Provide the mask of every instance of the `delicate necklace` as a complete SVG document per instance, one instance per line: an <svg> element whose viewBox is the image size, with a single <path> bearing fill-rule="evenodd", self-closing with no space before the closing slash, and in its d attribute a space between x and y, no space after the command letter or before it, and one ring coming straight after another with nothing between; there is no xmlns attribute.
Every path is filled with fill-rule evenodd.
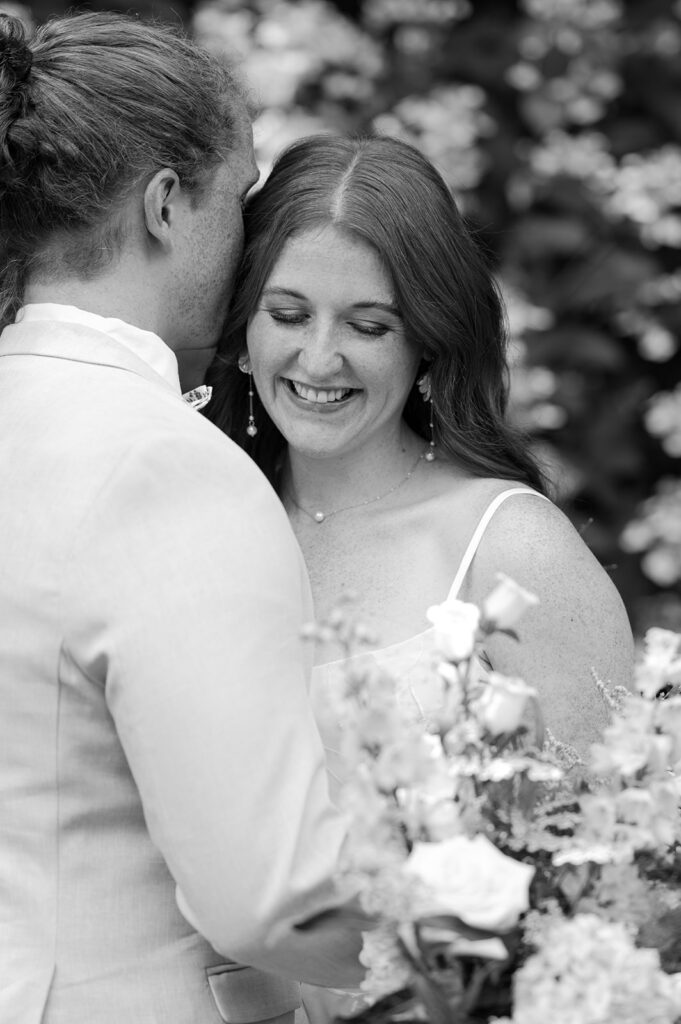
<svg viewBox="0 0 681 1024"><path fill-rule="evenodd" d="M413 475L422 459L426 458L427 448L420 454L407 473L407 474L388 490L378 495L352 505L340 507L326 512L319 510L314 512L310 512L298 503L288 489L288 495L294 506L319 525L332 516L348 510L359 508L384 499L406 483Z"/></svg>

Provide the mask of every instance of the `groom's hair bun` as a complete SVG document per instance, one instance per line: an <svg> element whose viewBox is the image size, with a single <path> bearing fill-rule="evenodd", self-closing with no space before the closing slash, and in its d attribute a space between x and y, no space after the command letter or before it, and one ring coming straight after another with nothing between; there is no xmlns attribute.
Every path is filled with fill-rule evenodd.
<svg viewBox="0 0 681 1024"><path fill-rule="evenodd" d="M33 55L26 41L26 33L22 22L18 19L4 14L0 14L0 74L8 79L8 83L11 87L11 78L17 83L24 82L28 76L32 65Z"/></svg>
<svg viewBox="0 0 681 1024"><path fill-rule="evenodd" d="M5 183L6 175L12 176L14 162L7 148L7 134L14 121L23 115L28 102L28 81L33 61L33 54L26 40L26 33L23 23L17 18L8 15L0 14L0 186Z"/></svg>
<svg viewBox="0 0 681 1024"><path fill-rule="evenodd" d="M9 320L20 299L22 276L29 264L38 273L68 272L92 278L118 254L127 229L126 202L136 185L166 166L176 171L185 189L198 195L241 138L237 125L247 97L223 59L207 53L180 30L118 13L92 12L54 18L39 27L28 44L21 21L8 16L0 17L0 327Z"/></svg>

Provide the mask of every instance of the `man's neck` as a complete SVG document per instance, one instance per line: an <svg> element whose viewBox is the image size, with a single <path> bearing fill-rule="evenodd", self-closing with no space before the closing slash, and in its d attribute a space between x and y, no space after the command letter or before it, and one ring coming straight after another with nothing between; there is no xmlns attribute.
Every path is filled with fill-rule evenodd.
<svg viewBox="0 0 681 1024"><path fill-rule="evenodd" d="M95 281L83 281L70 279L43 281L29 281L25 289L23 299L24 304L37 303L55 303L74 306L83 310L108 318L115 318L156 334L160 333L155 301L146 288L142 294L138 285L129 288L116 278L105 275Z"/></svg>

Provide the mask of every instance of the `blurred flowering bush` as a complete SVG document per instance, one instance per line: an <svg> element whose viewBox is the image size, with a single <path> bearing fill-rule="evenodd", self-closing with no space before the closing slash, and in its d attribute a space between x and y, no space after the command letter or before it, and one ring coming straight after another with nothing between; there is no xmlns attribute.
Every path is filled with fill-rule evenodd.
<svg viewBox="0 0 681 1024"><path fill-rule="evenodd" d="M455 600L429 609L437 647L427 709L418 714L400 699L398 683L371 658L356 657L365 631L341 608L317 629L326 642L334 638L348 657L344 675L328 693L330 715L339 725L342 783L337 801L348 814L350 828L341 868L343 882L378 922L366 935L361 958L369 970L363 987L364 1005L351 1019L364 1023L420 1020L445 1024L681 1024L681 633L649 628L631 690L598 686L611 711L610 722L585 762L544 730L535 691L521 680L477 672L477 656L487 636L499 630L509 634L535 597L504 576L480 607Z"/></svg>
<svg viewBox="0 0 681 1024"><path fill-rule="evenodd" d="M196 35L210 47L237 56L263 107L255 127L258 158L265 173L276 153L290 140L313 131L386 132L412 141L438 165L491 257L509 305L513 370L512 414L529 429L555 481L558 498L602 563L610 569L640 635L652 621L678 628L681 621L681 536L678 524L681 487L681 270L681 104L681 4L676 0L523 0L510 5L474 0L200 0L193 22Z"/></svg>

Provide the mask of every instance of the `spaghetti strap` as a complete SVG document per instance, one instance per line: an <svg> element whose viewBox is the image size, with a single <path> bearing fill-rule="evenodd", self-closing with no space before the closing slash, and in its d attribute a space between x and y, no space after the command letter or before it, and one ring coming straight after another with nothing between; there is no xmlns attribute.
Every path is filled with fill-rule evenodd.
<svg viewBox="0 0 681 1024"><path fill-rule="evenodd" d="M472 562L487 527L498 508L507 498L519 494L529 494L547 500L546 496L534 490L524 487L517 487L503 491L492 500L482 515L464 553L448 595L447 600L455 600Z"/></svg>

